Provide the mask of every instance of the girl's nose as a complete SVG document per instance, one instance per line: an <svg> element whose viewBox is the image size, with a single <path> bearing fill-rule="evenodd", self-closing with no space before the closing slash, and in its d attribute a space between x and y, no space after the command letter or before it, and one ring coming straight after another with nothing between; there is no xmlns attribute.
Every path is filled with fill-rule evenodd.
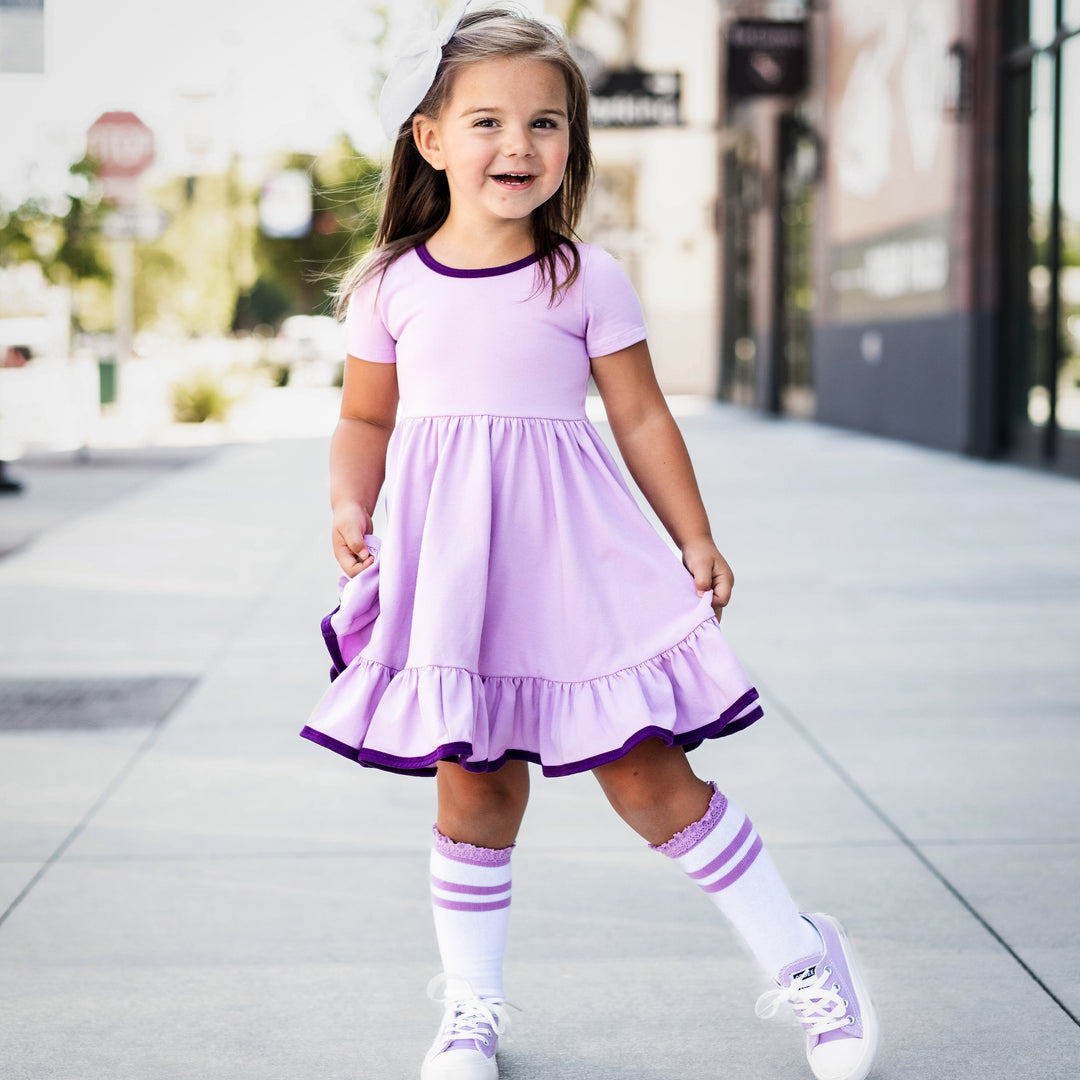
<svg viewBox="0 0 1080 1080"><path fill-rule="evenodd" d="M533 140L531 128L525 126L521 127L507 126L504 130L505 134L503 145L503 151L509 156L516 156L520 157L531 156L533 152Z"/></svg>

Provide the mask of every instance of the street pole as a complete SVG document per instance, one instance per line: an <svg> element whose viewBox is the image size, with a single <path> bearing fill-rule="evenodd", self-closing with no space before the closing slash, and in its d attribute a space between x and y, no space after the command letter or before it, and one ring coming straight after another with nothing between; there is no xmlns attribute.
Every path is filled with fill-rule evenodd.
<svg viewBox="0 0 1080 1080"><path fill-rule="evenodd" d="M113 239L112 255L114 278L113 286L117 385L119 387L121 366L133 356L134 320L134 239L128 235Z"/></svg>

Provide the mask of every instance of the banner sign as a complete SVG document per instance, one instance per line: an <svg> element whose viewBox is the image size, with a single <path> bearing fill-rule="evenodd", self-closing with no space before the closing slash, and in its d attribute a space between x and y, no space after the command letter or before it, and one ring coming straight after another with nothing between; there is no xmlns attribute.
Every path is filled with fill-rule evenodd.
<svg viewBox="0 0 1080 1080"><path fill-rule="evenodd" d="M681 125L681 72L653 73L634 68L608 70L601 73L591 88L590 120L593 127L668 127Z"/></svg>
<svg viewBox="0 0 1080 1080"><path fill-rule="evenodd" d="M768 95L791 95L805 92L808 82L808 32L806 21L784 21L761 19L738 19L731 24L727 33L727 93L731 98Z"/></svg>

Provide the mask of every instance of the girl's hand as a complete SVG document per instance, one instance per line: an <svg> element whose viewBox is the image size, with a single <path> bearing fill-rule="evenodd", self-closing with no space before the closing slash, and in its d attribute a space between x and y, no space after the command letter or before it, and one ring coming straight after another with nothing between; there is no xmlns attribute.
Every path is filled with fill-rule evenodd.
<svg viewBox="0 0 1080 1080"><path fill-rule="evenodd" d="M712 606L717 620L721 618L722 610L729 602L734 582L733 572L710 537L706 536L688 542L682 547L683 563L686 568L693 576L699 597L703 597L708 592L712 592Z"/></svg>
<svg viewBox="0 0 1080 1080"><path fill-rule="evenodd" d="M353 577L372 564L374 559L366 544L364 537L372 532L372 518L361 505L351 504L334 511L332 533L333 548L336 559L347 576Z"/></svg>

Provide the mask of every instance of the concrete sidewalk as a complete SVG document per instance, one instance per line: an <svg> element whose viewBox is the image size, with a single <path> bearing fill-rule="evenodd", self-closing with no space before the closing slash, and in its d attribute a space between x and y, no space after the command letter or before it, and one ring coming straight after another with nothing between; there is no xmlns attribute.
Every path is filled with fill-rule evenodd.
<svg viewBox="0 0 1080 1080"><path fill-rule="evenodd" d="M414 1078L439 1016L422 992L437 963L426 893L433 784L360 769L296 737L326 677L318 620L333 603L336 572L327 543L325 440L293 440L224 447L183 466L101 483L100 498L24 467L28 491L0 504L0 535L25 534L0 563L0 1038L4 1080L340 1080ZM885 1026L879 1080L1015 1076L1072 1080L1080 1057L1080 783L1080 485L1068 480L719 407L683 420L719 541L739 580L724 626L763 694L767 719L745 734L701 747L691 760L751 813L801 904L843 917L868 968ZM501 1058L505 1080L673 1080L712 1075L750 1080L808 1076L799 1030L753 1017L763 978L709 903L615 819L588 775L536 784L516 860L507 993L522 1008Z"/></svg>

